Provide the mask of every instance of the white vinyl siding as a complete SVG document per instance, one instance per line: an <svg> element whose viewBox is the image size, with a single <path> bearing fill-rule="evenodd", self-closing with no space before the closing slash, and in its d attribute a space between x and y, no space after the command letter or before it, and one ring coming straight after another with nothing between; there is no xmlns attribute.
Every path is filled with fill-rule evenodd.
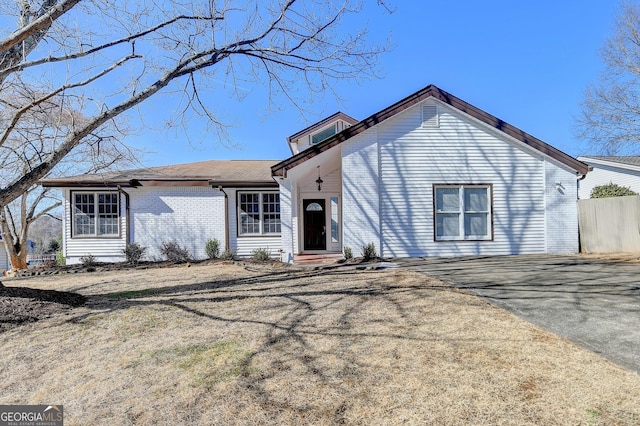
<svg viewBox="0 0 640 426"><path fill-rule="evenodd" d="M635 170L634 166L625 167L622 163L619 167L614 164L602 164L590 162L588 158L581 160L592 166L593 170L588 173L585 178L579 181L579 199L589 199L592 189L597 186L613 183L624 187L628 187L632 190L640 194L640 170Z"/></svg>
<svg viewBox="0 0 640 426"><path fill-rule="evenodd" d="M280 197L281 223L281 233L280 246L282 249L280 256L281 261L289 263L293 262L294 244L293 245L294 235L293 231L295 228L293 213L294 215L292 200L291 180L283 179L279 181Z"/></svg>
<svg viewBox="0 0 640 426"><path fill-rule="evenodd" d="M228 213L231 220L229 224L229 248L235 252L236 256L241 257L250 257L255 249L265 249L270 253L271 257L276 258L280 257L281 239L281 235L277 234L250 234L240 235L238 208L239 193L274 193L273 191L262 189L253 189L249 188L240 190L229 188L225 190L228 196Z"/></svg>
<svg viewBox="0 0 640 426"><path fill-rule="evenodd" d="M528 253L543 253L545 249L544 190L544 177L541 155L509 139L501 133L443 104L438 104L439 128L421 128L422 116L420 107L409 109L380 126L379 132L381 183L381 223L383 238L382 252L388 256L419 256L482 255ZM493 241L433 241L434 214L424 214L433 210L433 184L462 184L472 185L493 184Z"/></svg>
<svg viewBox="0 0 640 426"><path fill-rule="evenodd" d="M577 197L576 177L575 172L550 161L545 161L545 186L546 200L545 204L546 216L546 252L550 254L570 254L579 252Z"/></svg>
<svg viewBox="0 0 640 426"><path fill-rule="evenodd" d="M104 190L98 190L85 189L76 191L68 190L63 190L63 205L64 209L63 222L63 252L68 264L79 263L81 257L91 254L96 257L98 261L112 262L113 261L123 261L124 259L122 252L126 245L126 222L124 208L124 202L119 203L119 214L118 223L120 231L118 236L108 238L102 237L94 237L84 236L80 238L72 238L72 234L73 222L72 218L73 202L73 194L76 192L94 193L99 192L104 192Z"/></svg>
<svg viewBox="0 0 640 426"><path fill-rule="evenodd" d="M426 104L438 104L439 128L423 128L422 103L410 108L368 131L354 137L343 144L343 201L345 245L356 248L374 241L383 256L446 256L544 253L546 249L545 212L545 188L544 155L510 138L499 131L435 100L427 100ZM434 237L434 185L485 185L490 183L492 205L490 230L494 237L480 240L471 239L447 241L436 241ZM569 217L553 216L558 225L576 220L575 199L568 193L563 202L567 205ZM565 239L573 241L575 236L569 235Z"/></svg>
<svg viewBox="0 0 640 426"><path fill-rule="evenodd" d="M378 135L375 128L366 131L342 144L342 191L343 247L349 247L356 252L362 247L370 243L374 243L376 247L380 247L380 205L381 189L379 179Z"/></svg>

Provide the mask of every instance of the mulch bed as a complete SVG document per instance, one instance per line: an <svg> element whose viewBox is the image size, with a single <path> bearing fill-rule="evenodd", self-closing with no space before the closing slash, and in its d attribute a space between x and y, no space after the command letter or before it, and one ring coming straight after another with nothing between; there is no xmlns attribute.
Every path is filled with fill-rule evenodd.
<svg viewBox="0 0 640 426"><path fill-rule="evenodd" d="M5 287L0 282L0 333L4 332L25 323L35 322L47 318L65 313L75 307L83 305L87 299L83 296L76 293L47 290L34 289L25 287Z"/></svg>
<svg viewBox="0 0 640 426"><path fill-rule="evenodd" d="M25 287L5 287L0 281L0 333L1 333L26 323L30 323L66 313L76 307L83 305L86 301L85 297L76 293L51 290L44 290ZM218 259L189 262L142 262L136 267L123 262L119 263L98 263L91 265L74 265L60 266L52 264L39 266L20 271L13 278L15 286L20 281L31 277L64 274L89 273L131 269L142 269L184 266L188 267L192 264L208 264L218 262L226 262ZM262 265L280 265L280 262L269 261L267 262L258 262Z"/></svg>

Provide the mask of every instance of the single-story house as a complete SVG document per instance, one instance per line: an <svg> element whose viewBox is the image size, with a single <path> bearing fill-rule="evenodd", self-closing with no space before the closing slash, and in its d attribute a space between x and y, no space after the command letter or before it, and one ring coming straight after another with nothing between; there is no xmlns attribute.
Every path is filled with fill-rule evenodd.
<svg viewBox="0 0 640 426"><path fill-rule="evenodd" d="M150 257L159 257L160 242L173 239L188 247L196 257L203 258L206 239L215 238L239 256L248 256L257 248L264 248L288 263L297 255L340 253L348 246L357 256L364 245L374 243L378 254L385 257L418 256L500 255L536 253L573 253L578 252L577 183L587 172L589 166L515 127L442 90L431 85L360 121L339 112L286 138L293 156L282 161L216 161L44 180L42 185L62 189L64 202L63 249L68 262L78 262L83 255L92 254L100 260L123 260L122 248L132 240L148 248Z"/></svg>
<svg viewBox="0 0 640 426"><path fill-rule="evenodd" d="M628 187L635 192L640 194L640 156L582 156L577 159L590 166L590 171L586 177L579 182L579 199L589 199L592 190L595 187L612 183L625 187Z"/></svg>

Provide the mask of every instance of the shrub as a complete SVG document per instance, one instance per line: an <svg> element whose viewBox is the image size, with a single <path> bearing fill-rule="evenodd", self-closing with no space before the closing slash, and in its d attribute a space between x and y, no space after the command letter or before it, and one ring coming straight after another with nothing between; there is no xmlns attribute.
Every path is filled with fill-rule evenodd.
<svg viewBox="0 0 640 426"><path fill-rule="evenodd" d="M604 198L622 196L638 195L637 193L630 189L630 187L623 187L619 185L612 183L608 183L610 184L597 186L593 188L590 194L591 198Z"/></svg>
<svg viewBox="0 0 640 426"><path fill-rule="evenodd" d="M94 255L90 254L86 254L85 256L80 257L80 259L79 259L83 266L87 267L91 267L96 265L97 261L96 257Z"/></svg>
<svg viewBox="0 0 640 426"><path fill-rule="evenodd" d="M206 243L205 249L206 253L209 258L210 259L214 259L219 257L220 248L220 244L219 240L215 239L208 239Z"/></svg>
<svg viewBox="0 0 640 426"><path fill-rule="evenodd" d="M349 247L344 247L344 258L348 260L353 258L353 253L351 248Z"/></svg>
<svg viewBox="0 0 640 426"><path fill-rule="evenodd" d="M59 251L60 249L60 242L55 239L51 239L53 240L50 240L48 246L46 250L46 253L55 253Z"/></svg>
<svg viewBox="0 0 640 426"><path fill-rule="evenodd" d="M133 242L135 243L128 243L122 251L126 258L126 262L132 265L138 265L141 259L145 255L146 247L142 247L140 244Z"/></svg>
<svg viewBox="0 0 640 426"><path fill-rule="evenodd" d="M234 260L235 256L235 252L232 250L226 249L225 252L224 250L220 256L220 258L223 260L228 260L226 261Z"/></svg>
<svg viewBox="0 0 640 426"><path fill-rule="evenodd" d="M59 266L63 266L66 264L66 260L62 251L58 251L56 252L56 256L55 263Z"/></svg>
<svg viewBox="0 0 640 426"><path fill-rule="evenodd" d="M191 255L188 249L180 246L177 241L173 240L168 241L163 241L160 250L161 254L168 260L174 262L185 262L191 260Z"/></svg>
<svg viewBox="0 0 640 426"><path fill-rule="evenodd" d="M373 258L377 257L377 255L374 243L370 243L362 247L361 252L362 257L366 260L369 260Z"/></svg>
<svg viewBox="0 0 640 426"><path fill-rule="evenodd" d="M271 256L270 255L270 250L263 248L255 248L251 253L252 257L255 261L264 262L269 260Z"/></svg>

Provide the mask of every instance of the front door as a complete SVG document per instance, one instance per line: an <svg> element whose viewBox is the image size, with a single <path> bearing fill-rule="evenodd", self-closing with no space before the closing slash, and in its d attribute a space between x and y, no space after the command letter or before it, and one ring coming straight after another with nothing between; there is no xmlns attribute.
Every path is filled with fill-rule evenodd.
<svg viewBox="0 0 640 426"><path fill-rule="evenodd" d="M304 250L326 250L326 218L325 199L307 199L303 201L303 208L304 214L303 218L304 224Z"/></svg>

